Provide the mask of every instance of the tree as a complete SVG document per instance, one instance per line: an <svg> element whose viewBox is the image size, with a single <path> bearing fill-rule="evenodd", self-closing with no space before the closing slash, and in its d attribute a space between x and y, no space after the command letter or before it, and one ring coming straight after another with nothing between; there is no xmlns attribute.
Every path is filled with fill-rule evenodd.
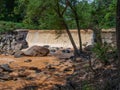
<svg viewBox="0 0 120 90"><path fill-rule="evenodd" d="M1 0L0 3L0 11L1 15L0 16L0 20L10 21L14 21L14 12L15 0Z"/></svg>
<svg viewBox="0 0 120 90"><path fill-rule="evenodd" d="M102 44L101 33L101 29L106 28L111 28L115 27L115 4L116 6L115 1L117 0L94 0L91 4L91 22L90 27L94 32L96 38L95 39L96 42L100 44Z"/></svg>
<svg viewBox="0 0 120 90"><path fill-rule="evenodd" d="M71 42L71 43L73 46L75 53L76 56L80 55L79 54L79 52L75 43L71 34L69 30L69 27L67 23L66 24L66 19L64 15L68 7L68 3L66 1L62 0L51 0L44 2L44 0L39 1L37 0L33 0L35 1L30 0L30 5L28 5L26 20L26 22L32 23L38 25L40 24L39 20L41 21L42 19L46 19L46 18L48 19L45 23L47 26L48 20L50 21L49 24L51 23L55 23L52 25L56 25L52 27L55 27L53 28L60 29L65 29ZM52 14L54 15L49 15ZM55 18L57 19L52 19Z"/></svg>
<svg viewBox="0 0 120 90"><path fill-rule="evenodd" d="M69 1L71 0L66 0L74 15L75 20L78 32L79 44L79 51L82 52L82 45L81 34L80 29L79 18L76 7L78 2L77 0Z"/></svg>
<svg viewBox="0 0 120 90"><path fill-rule="evenodd" d="M119 63L118 64L120 69L120 0L117 0L117 7L116 14L117 12L116 21L116 34L117 44L118 56Z"/></svg>
<svg viewBox="0 0 120 90"><path fill-rule="evenodd" d="M14 13L14 17L16 22L22 22L24 19L26 15L27 11L26 10L29 3L29 0L15 0Z"/></svg>
<svg viewBox="0 0 120 90"><path fill-rule="evenodd" d="M65 6L63 10L60 10L61 4L60 6L60 1L58 0L56 0L55 8L54 9L60 19L61 23L61 26L62 24L65 29L71 42L71 43L73 46L75 54L75 56L79 56L79 53L76 45L71 34L69 30L69 28L64 18L64 13L66 10L69 4L68 0L66 0L65 5L64 3ZM63 6L63 5L62 4L62 6Z"/></svg>

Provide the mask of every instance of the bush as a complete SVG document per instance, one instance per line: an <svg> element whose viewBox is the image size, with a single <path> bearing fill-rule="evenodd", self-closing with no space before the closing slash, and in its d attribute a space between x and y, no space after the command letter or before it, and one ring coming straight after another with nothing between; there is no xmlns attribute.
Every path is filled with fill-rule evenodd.
<svg viewBox="0 0 120 90"><path fill-rule="evenodd" d="M110 54L110 52L115 52L115 48L114 50L113 47L109 44L105 42L106 43L103 43L102 47L100 44L96 43L94 46L93 50L92 50L95 55L96 58L100 60L104 65L105 63L105 65L109 63L109 59L112 57L108 54Z"/></svg>
<svg viewBox="0 0 120 90"><path fill-rule="evenodd" d="M18 29L38 29L37 26L30 25L22 23L16 23L12 22L0 21L0 32L5 32L12 31Z"/></svg>

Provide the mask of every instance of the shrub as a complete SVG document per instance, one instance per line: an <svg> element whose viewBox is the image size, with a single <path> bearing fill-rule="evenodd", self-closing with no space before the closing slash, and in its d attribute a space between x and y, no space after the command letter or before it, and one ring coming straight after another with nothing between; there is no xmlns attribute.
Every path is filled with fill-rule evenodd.
<svg viewBox="0 0 120 90"><path fill-rule="evenodd" d="M96 58L100 60L104 65L105 63L105 65L109 63L110 55L109 56L110 52L115 52L115 48L114 50L113 47L109 44L105 42L105 43L102 44L104 45L101 45L97 43L95 44L93 50L92 50L95 55Z"/></svg>
<svg viewBox="0 0 120 90"><path fill-rule="evenodd" d="M0 32L5 32L12 31L18 29L38 29L37 26L30 25L28 24L20 23L8 22L4 21L0 21Z"/></svg>

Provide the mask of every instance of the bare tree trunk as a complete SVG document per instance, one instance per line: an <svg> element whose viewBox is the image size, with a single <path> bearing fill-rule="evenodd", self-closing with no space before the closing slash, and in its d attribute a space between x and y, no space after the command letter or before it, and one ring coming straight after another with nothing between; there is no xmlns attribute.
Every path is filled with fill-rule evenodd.
<svg viewBox="0 0 120 90"><path fill-rule="evenodd" d="M61 13L59 2L57 1L56 5L56 9L55 7L54 9L58 15L61 21L61 24L65 29L67 33L72 45L74 49L74 54L76 59L76 56L80 56L79 55L78 49L76 45L70 32L67 24L63 16L64 13L67 8L68 4L66 2L66 6L62 12Z"/></svg>
<svg viewBox="0 0 120 90"><path fill-rule="evenodd" d="M117 9L116 14L117 12L116 21L116 36L117 46L118 56L118 61L119 59L118 64L119 70L120 68L120 0L117 0Z"/></svg>
<svg viewBox="0 0 120 90"><path fill-rule="evenodd" d="M68 26L65 21L63 17L59 12L58 14L61 19L61 22L63 26L64 26L69 38L74 49L74 54L75 56L79 56L79 53L76 45L70 32Z"/></svg>
<svg viewBox="0 0 120 90"><path fill-rule="evenodd" d="M75 19L75 20L77 27L78 33L79 45L79 49L81 53L82 51L82 42L80 29L79 22L79 18L77 12L74 7L75 6L72 6L71 2L67 0L67 2L68 2L70 7L73 12Z"/></svg>
<svg viewBox="0 0 120 90"><path fill-rule="evenodd" d="M82 42L80 29L79 22L78 18L76 16L76 21L78 33L79 43L79 49L81 53L82 51Z"/></svg>
<svg viewBox="0 0 120 90"><path fill-rule="evenodd" d="M70 32L68 26L64 20L63 18L63 23L66 29L66 31L68 35L72 45L74 49L74 52L75 56L79 56L79 53L76 45Z"/></svg>
<svg viewBox="0 0 120 90"><path fill-rule="evenodd" d="M101 30L100 29L92 28L93 31L95 36L94 37L94 42L99 44L102 45L102 41L101 34ZM93 25L93 27L94 27L94 26Z"/></svg>

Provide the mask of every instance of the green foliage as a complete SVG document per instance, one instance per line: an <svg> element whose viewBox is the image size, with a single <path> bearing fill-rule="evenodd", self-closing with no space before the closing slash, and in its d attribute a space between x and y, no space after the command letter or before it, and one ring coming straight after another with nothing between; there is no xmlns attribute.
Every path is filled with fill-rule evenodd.
<svg viewBox="0 0 120 90"><path fill-rule="evenodd" d="M81 90L94 90L92 86L88 85L84 85L83 89Z"/></svg>
<svg viewBox="0 0 120 90"><path fill-rule="evenodd" d="M36 29L38 28L32 25L22 23L18 23L10 22L0 21L0 32L5 32L12 31L18 29Z"/></svg>
<svg viewBox="0 0 120 90"><path fill-rule="evenodd" d="M89 81L84 81L84 86L83 84L82 90L95 90L95 88L91 85L87 82Z"/></svg>
<svg viewBox="0 0 120 90"><path fill-rule="evenodd" d="M111 28L115 27L115 18L116 14L115 16L116 12L116 0L94 0L92 4L90 5L92 6L91 11L91 18L92 26L98 27L101 28Z"/></svg>
<svg viewBox="0 0 120 90"><path fill-rule="evenodd" d="M61 2L60 3L60 8L61 12L64 8L65 2L65 0L51 0L46 1L42 0L0 0L0 20L3 21L20 22L20 23L24 22L25 24L29 24L37 26L37 28L44 29L53 29L61 27L58 19L58 15L57 17L54 10L56 8L55 5L57 1ZM73 3L71 4L73 5L75 10L77 10L77 14L79 15L80 28L90 28L92 25L92 27L107 28L111 28L115 27L116 5L116 1L118 0L93 0L93 2L89 3L87 2L90 0L68 0ZM67 8L66 13L65 11L64 17L70 29L75 29L76 27L74 15L70 9L71 8ZM59 23L56 23L57 22Z"/></svg>
<svg viewBox="0 0 120 90"><path fill-rule="evenodd" d="M0 32L10 31L15 29L15 24L11 22L8 22L0 21Z"/></svg>
<svg viewBox="0 0 120 90"><path fill-rule="evenodd" d="M97 59L99 59L102 63L107 64L108 64L109 60L109 57L108 52L109 52L114 49L110 46L111 45L106 43L106 41L102 46L98 43L95 44L93 49L93 53L95 53Z"/></svg>

